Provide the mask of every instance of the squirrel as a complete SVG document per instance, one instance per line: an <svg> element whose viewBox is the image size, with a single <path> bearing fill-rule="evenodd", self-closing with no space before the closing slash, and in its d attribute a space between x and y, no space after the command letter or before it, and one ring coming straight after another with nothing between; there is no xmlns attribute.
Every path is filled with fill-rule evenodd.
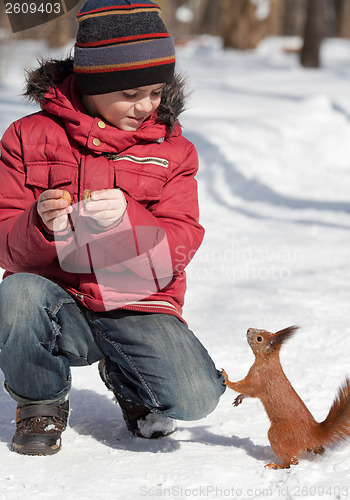
<svg viewBox="0 0 350 500"><path fill-rule="evenodd" d="M268 437L273 450L280 459L282 464L271 462L264 466L273 469L284 469L297 464L301 452L307 451L319 454L324 452L325 447L341 442L350 436L350 379L346 378L344 383L340 388L326 419L320 423L316 421L290 383L283 370L280 361L279 354L282 344L299 329L295 326L291 326L275 333L271 333L265 330L249 328L247 332L247 340L255 356L255 361L244 379L237 382L231 382L226 372L222 370L224 380L223 384L237 392L241 392L232 405L238 406L245 397L256 397L260 399L266 411L271 423L268 433Z"/></svg>

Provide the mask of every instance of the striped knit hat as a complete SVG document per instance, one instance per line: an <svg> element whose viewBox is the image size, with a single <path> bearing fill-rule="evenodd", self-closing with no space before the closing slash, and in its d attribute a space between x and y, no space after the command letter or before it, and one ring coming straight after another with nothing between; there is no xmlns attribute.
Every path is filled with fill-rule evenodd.
<svg viewBox="0 0 350 500"><path fill-rule="evenodd" d="M93 95L134 88L161 83L169 83L173 80L175 61L175 52L173 40L170 36L160 16L160 7L149 0L88 0L82 7L77 15L79 26L75 48L74 61L74 71L79 89L84 95Z"/></svg>

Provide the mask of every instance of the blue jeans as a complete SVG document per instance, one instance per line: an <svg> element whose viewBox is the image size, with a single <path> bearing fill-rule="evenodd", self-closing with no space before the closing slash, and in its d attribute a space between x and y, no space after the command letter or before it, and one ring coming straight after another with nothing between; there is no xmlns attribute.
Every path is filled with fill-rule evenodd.
<svg viewBox="0 0 350 500"><path fill-rule="evenodd" d="M0 285L0 366L5 376L5 385L12 397L22 404L44 402L51 403L64 401L68 396L71 383L70 366L84 366L105 358L110 379L117 392L126 398L145 405L152 411L182 420L194 420L202 418L215 409L220 397L225 389L222 385L222 378L204 347L184 323L174 316L163 314L151 314L119 310L97 313L80 306L64 289L46 278L34 274L20 273L6 277Z"/></svg>

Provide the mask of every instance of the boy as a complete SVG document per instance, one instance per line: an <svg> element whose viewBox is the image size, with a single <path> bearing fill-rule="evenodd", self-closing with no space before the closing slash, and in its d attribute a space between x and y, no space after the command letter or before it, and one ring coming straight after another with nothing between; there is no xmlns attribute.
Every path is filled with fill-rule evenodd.
<svg viewBox="0 0 350 500"><path fill-rule="evenodd" d="M175 430L174 419L192 420L202 418L215 408L224 389L221 376L207 352L187 326L181 315L186 285L185 268L202 241L203 229L198 222L198 206L195 176L198 167L195 147L182 136L177 117L184 105L183 84L174 74L175 53L173 43L159 15L159 7L149 0L87 0L77 15L79 26L73 60L45 62L28 77L27 96L39 102L43 111L17 120L5 133L1 143L0 182L0 266L6 270L0 289L0 366L5 376L5 388L17 402L16 429L11 450L28 455L48 455L61 449L61 434L67 424L71 381L70 366L82 366L99 361L100 375L119 403L128 429L137 436L151 438L167 435ZM87 202L80 201L85 190L91 191ZM62 198L67 190L72 201Z"/></svg>

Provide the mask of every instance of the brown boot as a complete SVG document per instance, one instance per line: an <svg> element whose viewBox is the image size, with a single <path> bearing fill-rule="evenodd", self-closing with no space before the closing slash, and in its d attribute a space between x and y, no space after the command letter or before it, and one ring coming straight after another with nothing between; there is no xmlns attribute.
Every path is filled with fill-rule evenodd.
<svg viewBox="0 0 350 500"><path fill-rule="evenodd" d="M66 429L69 412L69 400L64 403L59 405L53 404L44 405L40 404L18 405L16 412L16 431L12 441L11 450L24 455L51 455L57 453L61 448L61 433Z"/></svg>
<svg viewBox="0 0 350 500"><path fill-rule="evenodd" d="M176 431L176 421L161 414L153 413L144 405L126 399L119 394L113 387L107 373L105 359L100 360L98 367L100 375L107 388L113 392L116 401L119 405L122 411L123 417L128 430L132 432L136 436L149 439L155 439L167 436Z"/></svg>

